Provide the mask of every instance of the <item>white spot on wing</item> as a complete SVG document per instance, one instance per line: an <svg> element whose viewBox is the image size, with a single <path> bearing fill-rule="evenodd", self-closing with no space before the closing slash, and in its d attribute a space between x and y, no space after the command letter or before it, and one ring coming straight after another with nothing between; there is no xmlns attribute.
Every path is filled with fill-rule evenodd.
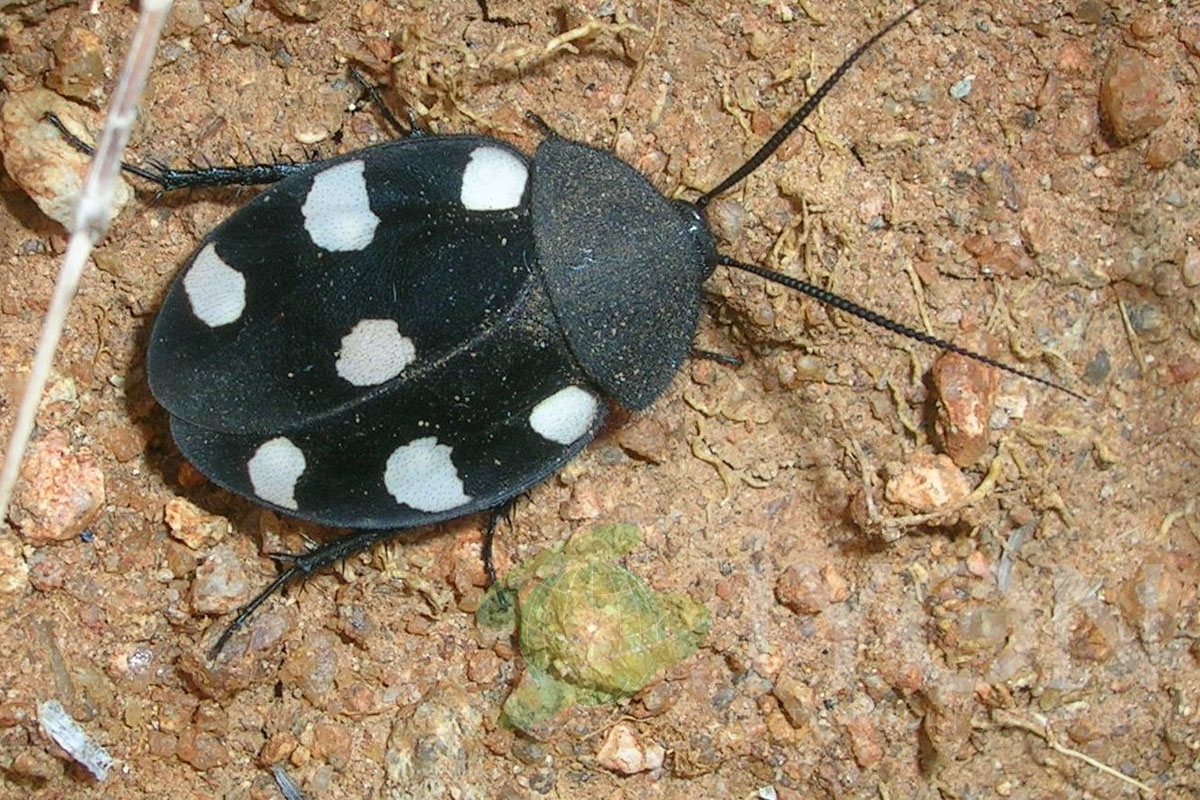
<svg viewBox="0 0 1200 800"><path fill-rule="evenodd" d="M203 323L214 328L231 323L239 319L245 308L245 278L241 273L224 262L216 252L214 243L208 243L197 255L183 277L183 286L193 313Z"/></svg>
<svg viewBox="0 0 1200 800"><path fill-rule="evenodd" d="M546 439L561 445L568 445L580 438L589 430L595 418L598 407L598 400L595 395L577 386L567 386L539 402L530 413L529 422L534 431Z"/></svg>
<svg viewBox="0 0 1200 800"><path fill-rule="evenodd" d="M497 211L515 208L520 204L528 178L528 169L523 160L511 151L493 146L481 146L472 152L463 174L460 200L466 209L474 211Z"/></svg>
<svg viewBox="0 0 1200 800"><path fill-rule="evenodd" d="M341 347L336 364L337 374L353 386L371 386L381 384L399 375L415 358L415 347L411 339L400 334L398 325L394 320L378 319L362 319L341 341Z"/></svg>
<svg viewBox="0 0 1200 800"><path fill-rule="evenodd" d="M361 159L340 164L318 173L301 209L305 222L305 229L316 246L328 251L356 251L364 249L371 243L380 220L371 210L364 173L365 164Z"/></svg>
<svg viewBox="0 0 1200 800"><path fill-rule="evenodd" d="M398 503L405 504L416 510L432 513L446 511L469 502L471 498L463 492L463 484L451 459L452 447L438 443L435 437L424 437L397 448L388 459L384 477L385 487Z"/></svg>
<svg viewBox="0 0 1200 800"><path fill-rule="evenodd" d="M299 509L294 495L296 483L307 467L304 453L286 437L277 437L266 442L259 447L247 465L250 479L255 495L268 502L284 508Z"/></svg>

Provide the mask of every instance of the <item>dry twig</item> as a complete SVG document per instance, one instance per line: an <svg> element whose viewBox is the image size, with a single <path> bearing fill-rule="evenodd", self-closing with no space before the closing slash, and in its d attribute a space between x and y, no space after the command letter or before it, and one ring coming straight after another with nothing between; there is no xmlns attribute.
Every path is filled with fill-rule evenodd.
<svg viewBox="0 0 1200 800"><path fill-rule="evenodd" d="M1045 718L1040 715L1023 714L1003 709L995 709L992 713L993 720L1001 727L1017 728L1038 736L1053 750L1065 756L1079 760L1106 774L1125 782L1152 796L1154 792L1152 787L1125 774L1082 752L1061 744Z"/></svg>
<svg viewBox="0 0 1200 800"><path fill-rule="evenodd" d="M130 134L160 36L171 6L171 0L142 0L139 19L125 64L113 94L107 119L75 210L68 247L63 260L6 450L3 467L0 471L0 521L5 518L26 449L33 431L37 410L49 373L70 305L75 295L84 268L94 246L107 232L112 217L112 198L125 147Z"/></svg>

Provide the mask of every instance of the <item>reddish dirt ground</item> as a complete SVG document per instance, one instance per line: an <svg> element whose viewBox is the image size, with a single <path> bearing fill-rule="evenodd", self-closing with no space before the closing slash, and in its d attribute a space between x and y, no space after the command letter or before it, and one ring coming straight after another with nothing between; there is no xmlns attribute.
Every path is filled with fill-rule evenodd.
<svg viewBox="0 0 1200 800"><path fill-rule="evenodd" d="M708 606L713 628L699 652L619 707L577 708L525 734L497 726L499 708L522 668L512 643L477 627L480 518L469 518L359 557L272 601L218 665L204 651L234 608L276 571L264 552L295 552L330 532L281 519L212 486L185 466L145 385L146 332L171 277L202 235L249 193L201 192L164 197L139 184L85 274L34 435L40 468L30 468L0 542L0 796L276 798L273 764L312 797L409 797L1194 797L1199 790L1200 422L1200 13L1192 2L941 0L906 23L846 78L777 157L710 210L724 252L813 280L901 321L980 348L1087 395L1088 403L1023 379L1000 376L984 428L963 452L937 428L929 371L938 354L747 276L719 272L709 281L699 346L743 357L742 367L694 361L654 406L606 432L575 462L520 503L498 546L502 568L598 523L634 522L645 538L625 563L659 591L685 592ZM855 44L904 9L895 1L523 3L417 0L243 3L184 0L174 10L130 147L131 160L238 162L344 152L390 135L374 113L350 113L349 61L377 77L433 131L490 133L532 153L541 134L523 115L535 111L560 133L615 151L668 193L695 198L748 156ZM48 1L5 4L0 52L5 106L45 85L73 98L68 110L93 136L135 16L121 3L88 9ZM24 178L0 177L0 430L8 430L66 237L30 200ZM100 786L51 744L36 722L38 704L55 698L118 763ZM926 493L978 489L953 509L918 518ZM4 117L6 168L33 127ZM644 771L621 774L613 750L657 758ZM547 45L568 30L587 34L556 50ZM936 483L912 485L933 464Z"/></svg>

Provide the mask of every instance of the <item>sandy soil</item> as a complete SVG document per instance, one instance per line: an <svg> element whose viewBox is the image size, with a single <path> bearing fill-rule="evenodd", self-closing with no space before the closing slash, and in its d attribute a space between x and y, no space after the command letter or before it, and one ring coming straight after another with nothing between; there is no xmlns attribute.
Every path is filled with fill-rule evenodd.
<svg viewBox="0 0 1200 800"><path fill-rule="evenodd" d="M477 628L479 518L462 519L412 541L364 554L271 602L218 665L203 652L233 608L276 572L262 552L295 551L331 532L282 520L211 486L184 465L146 386L143 355L148 328L168 281L201 236L247 195L225 190L159 198L143 184L120 214L83 282L35 437L40 467L31 470L0 544L0 796L279 797L270 766L279 765L311 797L1069 797L1196 796L1200 705L1200 517L1195 506L1200 465L1200 15L1194 2L944 0L917 15L850 75L778 157L712 208L723 251L823 283L894 318L980 348L1083 393L1089 403L1020 378L1000 377L981 443L956 466L931 457L946 450L927 376L937 354L746 276L719 273L710 280L700 346L742 356L742 367L695 361L652 409L603 434L564 474L531 492L498 544L502 567L597 523L634 522L646 539L625 563L660 591L686 592L709 607L713 627L701 651L621 706L573 710L525 735L496 726L500 705L522 669L513 645ZM666 192L692 197L736 167L858 41L903 9L902 3L852 0L538 3L463 0L183 2L164 41L130 150L134 160L240 162L343 152L390 135L375 114L349 112L348 60L381 78L432 130L489 132L531 152L541 135L523 116L534 111L562 134L614 149ZM105 97L135 16L122 3L87 9L41 1L0 11L4 101L46 84L89 102ZM0 428L7 431L65 237L11 177L0 183ZM99 786L38 730L37 707L55 698L119 763ZM919 519L922 496L980 488L949 512ZM624 776L613 753L648 758L647 769ZM29 128L6 120L6 162ZM96 133L96 109L73 101L72 114ZM550 51L555 36L575 29L589 34ZM911 485L932 462L936 483Z"/></svg>

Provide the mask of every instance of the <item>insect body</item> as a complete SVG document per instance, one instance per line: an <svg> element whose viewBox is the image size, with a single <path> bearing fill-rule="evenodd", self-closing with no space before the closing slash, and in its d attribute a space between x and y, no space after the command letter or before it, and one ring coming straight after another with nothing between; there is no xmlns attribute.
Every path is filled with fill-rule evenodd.
<svg viewBox="0 0 1200 800"><path fill-rule="evenodd" d="M602 426L610 399L630 409L644 408L662 392L689 352L698 314L701 283L716 263L708 231L691 207L671 204L631 167L600 151L550 135L531 160L493 138L423 136L387 143L319 164L274 184L208 235L166 297L152 335L147 367L152 391L171 416L172 433L185 455L216 483L291 514L325 524L359 528L408 528L495 507L547 477L578 453Z"/></svg>
<svg viewBox="0 0 1200 800"><path fill-rule="evenodd" d="M667 201L642 175L612 155L549 133L531 160L496 139L476 136L414 136L316 163L177 172L128 169L169 189L183 186L268 183L273 185L207 235L170 289L152 333L147 369L153 393L170 415L172 432L183 453L216 483L293 516L360 531L302 556L240 614L216 646L270 594L287 581L402 530L501 506L561 468L598 433L611 403L632 410L644 409L663 392L689 353L699 314L701 284L718 264L747 270L894 331L1045 383L1050 382L896 323L818 287L717 253L702 211L708 202L755 170L799 125L865 50L930 0L923 1L860 46L748 162L694 203Z"/></svg>

